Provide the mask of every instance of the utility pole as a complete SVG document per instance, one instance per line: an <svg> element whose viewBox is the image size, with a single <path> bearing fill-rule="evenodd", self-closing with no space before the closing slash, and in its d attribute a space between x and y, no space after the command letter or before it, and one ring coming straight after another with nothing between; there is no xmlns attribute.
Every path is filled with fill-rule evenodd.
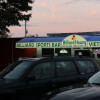
<svg viewBox="0 0 100 100"><path fill-rule="evenodd" d="M25 19L25 38L27 34L26 26L26 23L27 21Z"/></svg>

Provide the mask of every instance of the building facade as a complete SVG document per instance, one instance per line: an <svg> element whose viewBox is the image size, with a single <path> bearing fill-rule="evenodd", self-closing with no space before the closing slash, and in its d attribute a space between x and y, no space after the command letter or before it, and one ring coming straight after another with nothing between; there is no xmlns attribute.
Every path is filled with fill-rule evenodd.
<svg viewBox="0 0 100 100"><path fill-rule="evenodd" d="M46 56L75 56L79 55L92 57L96 59L99 59L100 57L100 35L78 35L72 34L74 35L69 35L62 37L36 37L24 38L17 42L16 44L16 48L23 49L28 48L32 48L36 49L36 55L37 57Z"/></svg>

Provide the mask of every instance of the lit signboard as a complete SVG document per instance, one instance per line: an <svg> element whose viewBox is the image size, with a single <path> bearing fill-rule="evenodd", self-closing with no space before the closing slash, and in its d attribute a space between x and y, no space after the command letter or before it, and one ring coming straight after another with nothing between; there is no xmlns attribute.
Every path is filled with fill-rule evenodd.
<svg viewBox="0 0 100 100"><path fill-rule="evenodd" d="M63 49L59 51L61 52L59 53L67 53L69 52L65 49Z"/></svg>
<svg viewBox="0 0 100 100"><path fill-rule="evenodd" d="M74 47L76 48L79 47L87 47L87 41L82 37L78 35L71 35L67 37L62 41L62 46L65 47L72 47L70 48Z"/></svg>
<svg viewBox="0 0 100 100"><path fill-rule="evenodd" d="M100 54L100 49L97 49L96 52L98 54Z"/></svg>

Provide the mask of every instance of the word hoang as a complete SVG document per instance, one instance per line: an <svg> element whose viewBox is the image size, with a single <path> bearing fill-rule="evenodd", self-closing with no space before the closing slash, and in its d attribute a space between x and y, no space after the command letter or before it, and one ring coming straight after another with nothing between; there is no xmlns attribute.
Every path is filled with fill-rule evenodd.
<svg viewBox="0 0 100 100"><path fill-rule="evenodd" d="M87 45L87 42L85 41L80 41L76 40L72 41L64 40L63 43L63 45L77 45L75 44L83 45Z"/></svg>

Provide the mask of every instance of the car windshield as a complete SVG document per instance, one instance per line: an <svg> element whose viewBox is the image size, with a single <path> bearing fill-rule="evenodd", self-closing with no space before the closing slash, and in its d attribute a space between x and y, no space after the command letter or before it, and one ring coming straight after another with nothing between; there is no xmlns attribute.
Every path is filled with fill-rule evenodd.
<svg viewBox="0 0 100 100"><path fill-rule="evenodd" d="M18 61L14 63L7 68L2 72L1 71L1 76L4 76L1 78L8 79L19 79L25 72L32 64L34 62L30 61Z"/></svg>
<svg viewBox="0 0 100 100"><path fill-rule="evenodd" d="M100 82L100 72L98 72L92 76L88 81L90 83L94 84L98 84L99 86Z"/></svg>

